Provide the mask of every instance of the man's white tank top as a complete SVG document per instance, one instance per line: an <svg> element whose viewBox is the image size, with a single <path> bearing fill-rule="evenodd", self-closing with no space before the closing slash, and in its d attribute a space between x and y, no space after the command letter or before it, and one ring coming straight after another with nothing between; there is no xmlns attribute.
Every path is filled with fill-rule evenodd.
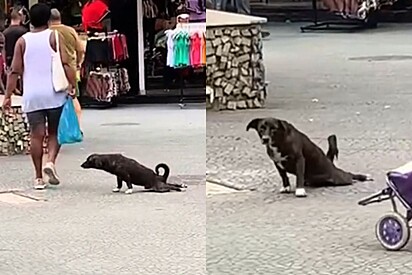
<svg viewBox="0 0 412 275"><path fill-rule="evenodd" d="M34 33L30 32L25 34L22 36L25 42L25 49L23 63L24 68L23 75L23 111L27 113L30 112L61 107L65 103L67 95L65 92L55 93L52 82L52 56L53 50L50 44L50 38L52 31L48 29L43 31Z"/></svg>

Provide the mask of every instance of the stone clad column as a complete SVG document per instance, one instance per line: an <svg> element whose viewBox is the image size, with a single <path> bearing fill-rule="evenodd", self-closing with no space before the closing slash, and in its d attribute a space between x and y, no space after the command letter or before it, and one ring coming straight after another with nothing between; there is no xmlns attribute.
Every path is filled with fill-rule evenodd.
<svg viewBox="0 0 412 275"><path fill-rule="evenodd" d="M0 109L0 156L7 156L21 154L27 154L29 151L29 130L28 123L25 116L22 111L21 104L21 97L17 96L12 96L12 106L10 110L6 112ZM0 102L3 102L4 95L0 95Z"/></svg>
<svg viewBox="0 0 412 275"><path fill-rule="evenodd" d="M224 12L207 10L206 52L207 60L207 81L208 107L212 107L216 110L223 110L227 109L231 110L253 108L260 108L264 106L267 93L267 87L265 79L265 70L263 60L263 47L261 29L261 24L266 22L266 19ZM216 17L211 17L209 13L215 13Z"/></svg>

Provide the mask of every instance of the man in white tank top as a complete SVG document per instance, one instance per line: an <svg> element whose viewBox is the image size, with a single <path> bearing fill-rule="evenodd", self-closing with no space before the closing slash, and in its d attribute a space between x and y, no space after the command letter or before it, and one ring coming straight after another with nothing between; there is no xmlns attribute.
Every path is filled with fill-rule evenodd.
<svg viewBox="0 0 412 275"><path fill-rule="evenodd" d="M30 15L32 28L30 32L23 35L16 43L14 55L11 67L11 72L8 77L5 98L3 104L3 108L9 108L11 105L11 96L15 90L19 76L23 77L23 103L22 107L27 116L30 128L30 138L31 146L30 151L35 170L36 177L34 189L44 189L46 185L42 177L42 171L49 177L49 183L57 186L60 182L55 169L55 163L60 147L57 140L57 130L63 105L66 101L67 96L67 92L56 92L53 87L52 80L52 51L56 51L56 40L53 31L48 29L48 22L51 14L50 9L46 4L34 4L29 11ZM68 65L68 58L62 46L63 40L59 38L61 58L64 68L66 76L74 88L76 84L75 71ZM46 124L47 122L48 142L48 162L42 170L43 147L43 142L46 131ZM69 92L72 93L72 87Z"/></svg>

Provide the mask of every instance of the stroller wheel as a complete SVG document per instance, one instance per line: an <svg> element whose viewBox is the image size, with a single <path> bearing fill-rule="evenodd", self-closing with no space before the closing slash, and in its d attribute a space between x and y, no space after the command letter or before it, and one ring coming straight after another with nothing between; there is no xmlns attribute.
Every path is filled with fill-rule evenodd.
<svg viewBox="0 0 412 275"><path fill-rule="evenodd" d="M391 251L397 251L401 249L408 243L410 236L410 231L408 223L406 219L399 214L395 213L389 213L380 218L376 225L376 236L379 241L384 248Z"/></svg>

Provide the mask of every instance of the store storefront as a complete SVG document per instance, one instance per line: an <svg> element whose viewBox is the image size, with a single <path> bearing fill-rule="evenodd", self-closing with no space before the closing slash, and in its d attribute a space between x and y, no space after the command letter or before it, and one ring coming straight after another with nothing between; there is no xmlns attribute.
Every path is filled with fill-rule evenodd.
<svg viewBox="0 0 412 275"><path fill-rule="evenodd" d="M130 85L130 90L119 93L124 97L157 96L179 96L182 92L186 95L205 95L206 67L202 52L205 47L206 15L205 0L127 0L106 0L110 13L110 30L105 34L110 38L114 31L124 36L127 41L127 58L110 64L110 68L125 68L127 72L127 81ZM86 44L95 44L95 38L85 34L82 27L77 25L81 22L81 7L88 1L62 0L48 1L40 0L36 1L30 0L29 6L39 2L48 2L52 7L60 10L62 14L62 20L64 24L71 25L78 30L81 37L87 40ZM186 47L188 60L181 61L173 60L170 64L170 58L174 59L173 48L168 47L168 38L170 43L183 43L181 48ZM179 14L189 14L189 19L185 20L184 15L179 25L177 18ZM192 58L193 52L197 53L200 59L193 62ZM91 51L95 52L95 48L92 47ZM98 36L102 38L103 33ZM185 38L180 40L179 37Z"/></svg>

